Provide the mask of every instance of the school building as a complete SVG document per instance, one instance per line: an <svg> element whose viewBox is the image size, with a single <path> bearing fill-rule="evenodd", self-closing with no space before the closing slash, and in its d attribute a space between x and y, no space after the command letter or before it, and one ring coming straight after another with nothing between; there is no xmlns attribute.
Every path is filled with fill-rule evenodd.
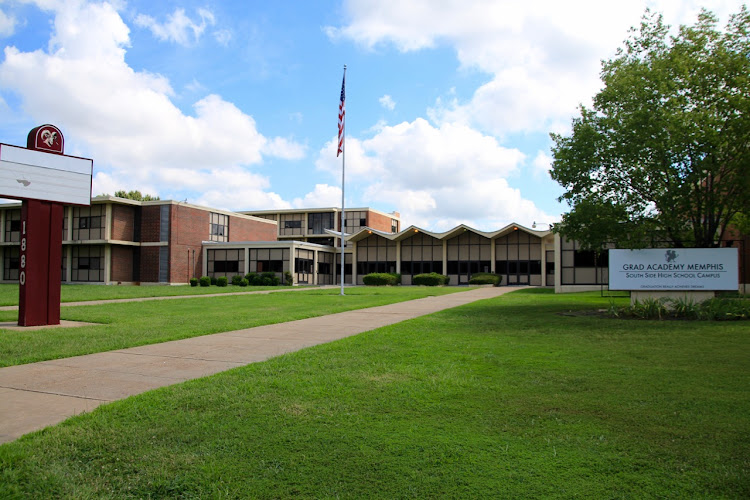
<svg viewBox="0 0 750 500"><path fill-rule="evenodd" d="M174 201L137 201L109 196L94 197L90 206L66 206L63 221L63 252L60 275L64 283L131 284L185 284L193 277L242 275L252 272L275 272L281 277L288 271L297 285L330 285L339 283L340 251L337 234L341 229L340 208L231 212ZM449 276L451 285L467 284L473 273L486 272L501 275L503 285L522 285L554 287L557 292L601 289L607 286L608 274L607 252L597 253L584 250L548 230L544 231L514 223L490 233L462 225L445 232L432 232L412 225L403 230L398 212L387 213L369 208L352 208L345 211L345 284L362 284L364 275L374 272L394 272L402 275L402 284L409 285L416 274L434 272ZM0 257L3 263L2 282L18 282L21 205L15 203L0 205ZM724 244L741 247L741 262L747 262L748 244L739 237ZM740 274L742 283L750 282L746 266L741 266Z"/></svg>

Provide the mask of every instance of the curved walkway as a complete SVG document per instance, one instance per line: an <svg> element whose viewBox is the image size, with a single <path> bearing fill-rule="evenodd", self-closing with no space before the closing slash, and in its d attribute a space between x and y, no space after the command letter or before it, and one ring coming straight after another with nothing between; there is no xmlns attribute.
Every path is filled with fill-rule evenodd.
<svg viewBox="0 0 750 500"><path fill-rule="evenodd" d="M493 298L517 289L513 287L484 287L466 291L312 318L137 347L68 358L8 367L0 369L0 443L11 441L26 433L58 423L71 416L91 410L102 404L161 387L209 375L304 348L336 340L381 327L484 299Z"/></svg>

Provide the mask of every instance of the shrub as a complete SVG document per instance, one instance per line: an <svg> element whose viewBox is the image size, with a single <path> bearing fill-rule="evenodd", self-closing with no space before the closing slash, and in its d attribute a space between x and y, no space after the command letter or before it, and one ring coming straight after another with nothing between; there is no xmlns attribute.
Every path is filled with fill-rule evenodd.
<svg viewBox="0 0 750 500"><path fill-rule="evenodd" d="M285 285L289 286L293 285L293 277L291 272L289 271L284 271L283 276Z"/></svg>
<svg viewBox="0 0 750 500"><path fill-rule="evenodd" d="M242 275L236 275L232 277L231 282L233 286L239 286L240 282L244 279Z"/></svg>
<svg viewBox="0 0 750 500"><path fill-rule="evenodd" d="M447 276L432 272L428 274L420 274L413 277L412 282L414 285L431 286L439 286L448 284L449 279Z"/></svg>
<svg viewBox="0 0 750 500"><path fill-rule="evenodd" d="M745 299L729 299L715 298L703 302L700 305L698 316L701 319L718 321L727 320L733 320L750 319L750 302Z"/></svg>
<svg viewBox="0 0 750 500"><path fill-rule="evenodd" d="M667 315L668 310L666 305L667 299L661 299L647 298L642 301L636 301L632 308L632 313L639 318L648 319L660 319Z"/></svg>
<svg viewBox="0 0 750 500"><path fill-rule="evenodd" d="M241 279L239 282L239 286L242 287L247 287L249 284L248 280L245 278L241 278Z"/></svg>
<svg viewBox="0 0 750 500"><path fill-rule="evenodd" d="M228 280L226 276L222 276L222 277L217 278L216 283L217 286L222 287L226 287L228 284Z"/></svg>
<svg viewBox="0 0 750 500"><path fill-rule="evenodd" d="M368 286L376 286L397 285L397 278L395 274L387 273L371 273L363 276L363 283Z"/></svg>
<svg viewBox="0 0 750 500"><path fill-rule="evenodd" d="M253 286L261 286L262 284L262 275L258 274L253 274L251 278L250 284Z"/></svg>
<svg viewBox="0 0 750 500"><path fill-rule="evenodd" d="M245 276L245 279L252 285L254 277L258 275L257 274L253 272L249 273L248 272Z"/></svg>
<svg viewBox="0 0 750 500"><path fill-rule="evenodd" d="M210 279L211 286L212 285L217 285L217 278L215 276L211 276Z"/></svg>
<svg viewBox="0 0 750 500"><path fill-rule="evenodd" d="M199 282L198 278L193 277L195 278L190 278L189 282L191 287L197 287L199 283Z"/></svg>
<svg viewBox="0 0 750 500"><path fill-rule="evenodd" d="M469 280L469 284L476 285L490 285L499 286L501 279L499 275L488 273L477 273L472 275L471 279Z"/></svg>
<svg viewBox="0 0 750 500"><path fill-rule="evenodd" d="M211 285L211 278L207 276L204 276L200 278L199 283L201 287L207 287Z"/></svg>
<svg viewBox="0 0 750 500"><path fill-rule="evenodd" d="M262 282L264 286L277 286L280 284L280 280L276 273L272 272L265 272L261 274L262 278Z"/></svg>

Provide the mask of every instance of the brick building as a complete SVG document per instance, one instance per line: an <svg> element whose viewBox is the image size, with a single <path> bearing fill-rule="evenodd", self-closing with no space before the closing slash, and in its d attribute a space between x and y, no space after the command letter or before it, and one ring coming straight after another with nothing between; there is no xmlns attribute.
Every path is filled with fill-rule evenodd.
<svg viewBox="0 0 750 500"><path fill-rule="evenodd" d="M278 222L278 240L295 240L331 246L338 246L338 242L328 231L340 232L341 222L341 208L320 208L318 209L301 209L250 211L244 211L240 213ZM364 228L373 229L387 233L398 233L400 229L400 216L398 212L386 213L370 208L347 208L345 214L345 233L354 234Z"/></svg>
<svg viewBox="0 0 750 500"><path fill-rule="evenodd" d="M94 197L90 206L66 206L63 221L63 254L61 268L62 282L112 283L187 283L191 277L201 276L203 271L202 252L203 242L256 241L272 241L276 239L276 223L250 216L172 201L151 201L143 202L107 196ZM2 282L18 281L18 270L21 209L20 204L1 205L0 210L0 251L3 263Z"/></svg>

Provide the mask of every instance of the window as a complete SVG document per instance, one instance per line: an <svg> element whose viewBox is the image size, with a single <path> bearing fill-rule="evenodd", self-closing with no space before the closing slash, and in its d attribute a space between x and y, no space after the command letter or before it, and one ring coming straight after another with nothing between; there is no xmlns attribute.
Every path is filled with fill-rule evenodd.
<svg viewBox="0 0 750 500"><path fill-rule="evenodd" d="M3 279L8 280L18 280L19 264L20 247L5 247L3 250L4 270Z"/></svg>
<svg viewBox="0 0 750 500"><path fill-rule="evenodd" d="M600 252L580 249L578 242L563 239L561 243L561 283L564 285L575 285L585 284L589 285L598 284L606 284L608 279L608 250L605 249Z"/></svg>
<svg viewBox="0 0 750 500"><path fill-rule="evenodd" d="M20 241L21 214L21 210L6 210L5 229L5 242L16 242Z"/></svg>
<svg viewBox="0 0 750 500"><path fill-rule="evenodd" d="M302 221L300 220L294 220L290 221L285 221L284 228L289 229L297 229L302 227Z"/></svg>
<svg viewBox="0 0 750 500"><path fill-rule="evenodd" d="M308 214L308 232L315 234L324 234L326 229L333 229L334 225L334 216L333 212L327 212L325 213L314 213Z"/></svg>
<svg viewBox="0 0 750 500"><path fill-rule="evenodd" d="M207 253L207 270L209 276L233 276L237 274L244 274L244 250L238 249L233 249L219 250L209 249Z"/></svg>
<svg viewBox="0 0 750 500"><path fill-rule="evenodd" d="M72 258L71 277L72 281L87 282L98 282L103 281L104 248L100 246L74 246L72 249Z"/></svg>
<svg viewBox="0 0 750 500"><path fill-rule="evenodd" d="M72 238L77 241L88 240L98 240L103 239L103 233L105 205L93 205L89 207L73 207L73 233Z"/></svg>
<svg viewBox="0 0 750 500"><path fill-rule="evenodd" d="M541 263L542 251L541 239L536 236L520 230L516 230L499 238L494 242L496 251L496 259L495 273L503 276L503 284L539 285L543 284L542 275L542 267Z"/></svg>
<svg viewBox="0 0 750 500"><path fill-rule="evenodd" d="M398 220L394 219L392 219L391 222L391 232L393 233L397 233L398 231Z"/></svg>
<svg viewBox="0 0 750 500"><path fill-rule="evenodd" d="M229 241L228 235L229 215L221 214L211 212L210 215L209 240L212 241L220 241L225 242Z"/></svg>
<svg viewBox="0 0 750 500"><path fill-rule="evenodd" d="M480 272L491 272L491 242L488 238L470 231L465 231L457 236L448 240L446 244L447 249L448 269L448 275L458 275L457 279L458 283L466 283L473 274Z"/></svg>

